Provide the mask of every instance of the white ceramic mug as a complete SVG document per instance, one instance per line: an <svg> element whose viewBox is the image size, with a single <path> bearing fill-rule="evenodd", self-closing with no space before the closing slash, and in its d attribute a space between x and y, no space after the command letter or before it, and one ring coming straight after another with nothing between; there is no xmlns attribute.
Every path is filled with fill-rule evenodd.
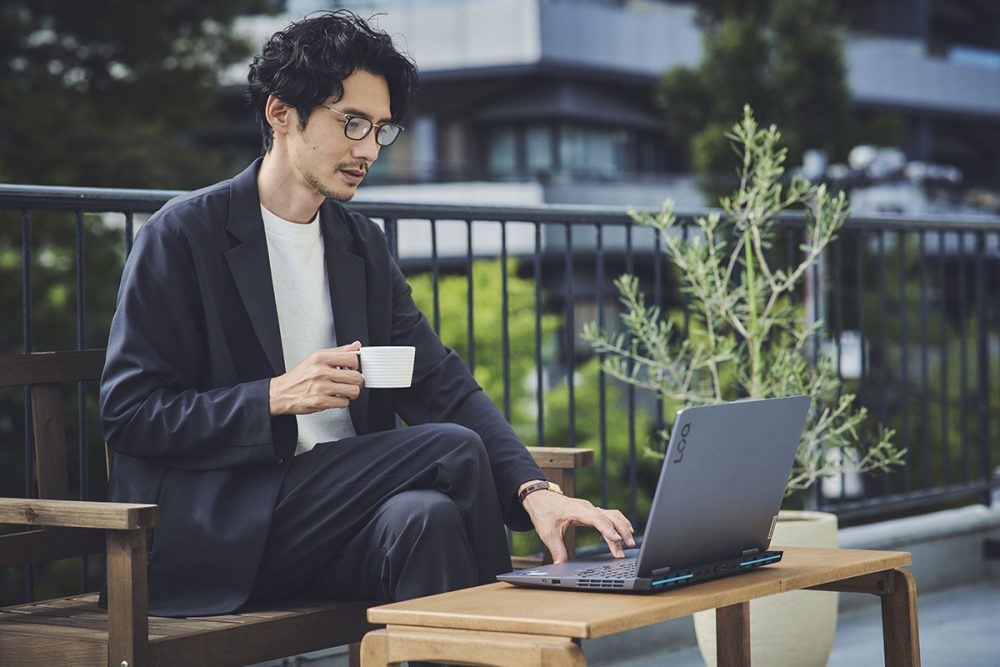
<svg viewBox="0 0 1000 667"><path fill-rule="evenodd" d="M358 352L360 359L360 371L365 379L365 386L370 389L393 388L403 388L411 386L415 354L415 346L370 346L361 348Z"/></svg>

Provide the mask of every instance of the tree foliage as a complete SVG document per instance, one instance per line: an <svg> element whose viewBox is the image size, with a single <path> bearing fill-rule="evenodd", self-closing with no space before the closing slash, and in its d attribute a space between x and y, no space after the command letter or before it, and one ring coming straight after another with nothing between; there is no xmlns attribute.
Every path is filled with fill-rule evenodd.
<svg viewBox="0 0 1000 667"><path fill-rule="evenodd" d="M818 0L772 0L768 3L746 0L719 0L702 5L699 19L704 29L704 55L698 68L676 67L664 73L656 89L656 101L664 115L666 130L672 145L684 145L693 170L703 178L727 172L732 162L731 148L725 137L733 112L748 103L763 122L781 125L792 164L798 163L804 150L812 148L825 149L832 157L841 158L850 146L854 130L842 51L844 26L836 13L835 4Z"/></svg>
<svg viewBox="0 0 1000 667"><path fill-rule="evenodd" d="M256 45L247 44L234 34L230 24L240 14L270 9L275 0L179 0L120 2L113 0L6 0L0 7L0 181L45 184L157 188L184 188L205 185L223 176L221 158L192 146L191 134L204 129L219 117L220 101L219 75L229 66L248 59Z"/></svg>
<svg viewBox="0 0 1000 667"><path fill-rule="evenodd" d="M647 518L660 464L645 454L656 435L651 413L640 406L630 418L621 384L605 377L604 418L602 430L598 363L593 358L574 374L574 432L576 446L593 449L597 459L594 467L577 473L577 495L600 505L603 501L600 475L603 440L606 459L608 506L629 512L630 446L634 444L637 452L636 475L638 482L635 520L640 528ZM506 368L510 389L510 424L526 445L538 445L538 424L535 340L535 301L533 280L516 276L516 262L508 263L507 291L508 295L507 326L510 355ZM476 261L473 265L474 376L500 411L504 410L504 366L502 338L504 323L502 274L500 261ZM462 275L441 276L438 289L438 312L441 339L468 361L468 279ZM565 381L542 391L544 445L563 446L569 442L569 392ZM435 310L432 275L420 274L408 278L416 305L433 323ZM554 363L556 337L563 322L556 314L541 314L543 364ZM532 533L514 535L515 553L530 553L540 548ZM580 544L596 543L600 538L594 530L580 535ZM635 434L635 442L630 444L629 429Z"/></svg>
<svg viewBox="0 0 1000 667"><path fill-rule="evenodd" d="M659 308L647 305L636 278L626 274L616 281L624 308L621 318L628 335L610 335L591 324L583 335L597 351L608 354L603 365L607 374L685 405L703 405L738 399L807 395L814 399L788 486L789 491L807 488L821 478L848 471L886 470L903 462L903 454L891 446L892 430L880 428L871 442L864 442L860 433L868 415L844 387L828 358L809 359L809 344L819 335L821 323L807 323L802 306L792 301L794 290L820 258L846 220L848 211L844 194L831 195L824 186L814 186L799 177L783 184L786 150L779 146L780 135L775 126L759 127L748 106L729 136L742 159L739 187L734 194L721 200L721 210L696 219L694 237L689 243L681 234L669 199L658 214L634 213L635 222L655 228L661 235L666 256L676 268L690 301L691 326L686 336L676 330L675 320L661 317ZM778 214L794 205L806 208L807 231L800 258L785 265L772 250Z"/></svg>

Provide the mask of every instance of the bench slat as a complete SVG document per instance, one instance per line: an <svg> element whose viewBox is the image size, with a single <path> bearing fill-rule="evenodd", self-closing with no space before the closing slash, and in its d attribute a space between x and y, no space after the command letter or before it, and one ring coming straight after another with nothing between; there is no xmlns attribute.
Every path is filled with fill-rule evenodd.
<svg viewBox="0 0 1000 667"><path fill-rule="evenodd" d="M4 498L0 498L0 523L28 525L128 530L154 527L158 521L158 507L154 505L86 501Z"/></svg>
<svg viewBox="0 0 1000 667"><path fill-rule="evenodd" d="M101 531L77 528L48 528L18 533L13 533L0 536L0 568L9 567L100 553L104 551L104 536Z"/></svg>
<svg viewBox="0 0 1000 667"><path fill-rule="evenodd" d="M10 631L6 627L0 635L0 653L4 658L4 664L13 667L40 665L71 665L75 667L107 667L107 640L106 635L100 642L90 641L78 638L54 637L45 637L41 642L36 634L18 630Z"/></svg>
<svg viewBox="0 0 1000 667"><path fill-rule="evenodd" d="M46 352L28 354L0 355L0 386L11 386L37 384L49 384L84 381L96 381L100 379L104 363L105 349L74 351Z"/></svg>

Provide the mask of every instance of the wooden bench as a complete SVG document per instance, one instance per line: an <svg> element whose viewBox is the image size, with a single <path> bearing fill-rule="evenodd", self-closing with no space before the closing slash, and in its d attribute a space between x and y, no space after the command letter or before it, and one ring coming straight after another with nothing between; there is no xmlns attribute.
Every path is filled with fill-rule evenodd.
<svg viewBox="0 0 1000 667"><path fill-rule="evenodd" d="M146 532L158 523L158 506L69 500L67 448L61 384L99 381L105 355L104 350L0 356L0 386L30 386L38 499L0 498L0 523L32 527L27 531L0 535L0 567L5 568L106 552L109 610L98 609L96 592L0 608L0 665L11 667L26 665L120 666L173 665L216 667L243 665L350 643L352 664L358 663L358 643L371 626L365 616L372 602L294 601L278 605L246 607L231 615L195 618L148 618ZM532 454L549 477L572 494L575 470L593 464L591 450L560 448L531 448ZM522 567L537 564L537 560L518 559Z"/></svg>

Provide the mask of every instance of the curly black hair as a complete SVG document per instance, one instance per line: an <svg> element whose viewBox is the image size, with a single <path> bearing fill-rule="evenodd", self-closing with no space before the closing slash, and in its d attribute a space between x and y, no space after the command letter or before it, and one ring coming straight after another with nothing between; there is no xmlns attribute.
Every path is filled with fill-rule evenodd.
<svg viewBox="0 0 1000 667"><path fill-rule="evenodd" d="M389 35L373 27L366 21L348 10L337 10L310 16L275 33L254 58L249 70L247 98L260 127L264 154L269 151L273 142L273 132L265 117L265 107L268 96L272 94L298 111L300 127L304 129L313 110L326 98L332 96L338 99L343 95L342 81L359 69L385 78L389 89L392 120L399 123L417 86L417 67L410 57L396 50Z"/></svg>

